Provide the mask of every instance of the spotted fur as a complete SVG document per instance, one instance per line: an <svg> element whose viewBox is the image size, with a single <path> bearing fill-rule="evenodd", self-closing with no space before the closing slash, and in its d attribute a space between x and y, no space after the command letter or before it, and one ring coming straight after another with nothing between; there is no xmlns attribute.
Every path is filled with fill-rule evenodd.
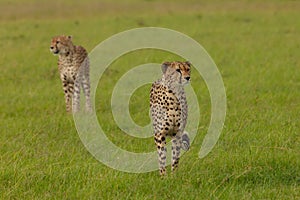
<svg viewBox="0 0 300 200"><path fill-rule="evenodd" d="M77 46L73 45L71 36L63 36L57 36L52 38L50 50L53 54L58 55L58 68L60 75L60 79L61 79L65 97L66 108L67 112L71 112L73 106L73 112L76 112L80 110L80 88L82 87L85 95L86 101L86 110L91 111L90 89L89 70L89 61L87 51L81 46Z"/></svg>
<svg viewBox="0 0 300 200"><path fill-rule="evenodd" d="M154 138L158 153L160 174L165 176L166 172L165 166L166 164L166 137L169 136L172 138L172 172L177 168L179 162L180 150L182 147L186 151L189 147L189 138L187 134L184 130L187 122L188 108L186 97L184 90L184 85L190 82L190 74L191 64L188 62L164 62L162 66L163 77L152 84L150 95L150 109L154 133Z"/></svg>

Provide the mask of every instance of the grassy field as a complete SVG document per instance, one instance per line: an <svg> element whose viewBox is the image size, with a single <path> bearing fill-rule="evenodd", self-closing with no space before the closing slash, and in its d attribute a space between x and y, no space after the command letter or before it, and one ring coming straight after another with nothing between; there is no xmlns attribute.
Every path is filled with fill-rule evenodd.
<svg viewBox="0 0 300 200"><path fill-rule="evenodd" d="M1 0L0 5L0 72L0 199L9 199L300 199L300 62L299 58L300 46L300 1L226 1L215 0L210 2L193 0L187 1L126 0L119 3L92 0L84 1L73 1ZM62 90L56 65L57 59L49 53L50 37L60 34L73 34L75 44L84 45L89 52L99 43L112 35L128 29L148 26L164 27L179 31L190 36L203 45L217 64L223 78L227 95L227 113L225 125L221 137L212 152L203 159L198 159L198 152L208 127L210 118L210 98L205 84L198 73L194 73L192 85L198 96L201 113L201 119L198 132L189 152L182 157L180 167L176 173L161 180L157 171L143 174L124 173L110 168L97 161L84 147L76 131L72 116L66 114ZM154 151L153 139L137 139L124 134L113 121L110 105L110 99L113 87L121 76L134 66L145 63L155 62L160 63L166 60L179 59L176 55L155 50L144 50L130 53L115 61L106 72L97 89L96 107L98 119L110 139L117 145L130 151L145 152ZM133 119L139 124L143 125L149 123L148 110L148 93L150 85L145 85L134 93L130 107Z"/></svg>

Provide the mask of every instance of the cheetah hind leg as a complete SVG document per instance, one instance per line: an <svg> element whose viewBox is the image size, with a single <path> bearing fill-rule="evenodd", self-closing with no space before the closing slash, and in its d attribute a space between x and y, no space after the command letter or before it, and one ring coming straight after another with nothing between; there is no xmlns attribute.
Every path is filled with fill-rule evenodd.
<svg viewBox="0 0 300 200"><path fill-rule="evenodd" d="M82 78L82 80L81 84L85 97L85 108L88 113L91 113L92 112L92 108L90 94L90 81L88 75L87 75Z"/></svg>
<svg viewBox="0 0 300 200"><path fill-rule="evenodd" d="M81 82L80 77L77 77L74 84L74 92L72 101L73 103L73 113L79 112L80 110L80 80Z"/></svg>

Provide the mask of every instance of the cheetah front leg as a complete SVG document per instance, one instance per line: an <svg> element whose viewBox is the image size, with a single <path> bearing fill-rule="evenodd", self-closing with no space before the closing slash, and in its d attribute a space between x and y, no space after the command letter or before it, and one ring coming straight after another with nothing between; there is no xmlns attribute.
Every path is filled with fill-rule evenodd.
<svg viewBox="0 0 300 200"><path fill-rule="evenodd" d="M166 151L167 153L166 144L166 137L161 133L156 133L154 137L156 146L157 146L157 151L158 155L159 165L160 175L162 176L166 174L166 168L165 170L166 162Z"/></svg>
<svg viewBox="0 0 300 200"><path fill-rule="evenodd" d="M72 106L71 104L72 100L73 86L74 85L69 84L71 83L65 82L63 84L64 87L63 88L65 95L66 110L69 114L72 110Z"/></svg>
<svg viewBox="0 0 300 200"><path fill-rule="evenodd" d="M69 114L70 113L72 108L71 105L73 90L73 83L69 82L68 81L65 75L61 75L63 76L61 77L64 93L65 98L66 110Z"/></svg>
<svg viewBox="0 0 300 200"><path fill-rule="evenodd" d="M180 155L180 150L182 145L182 141L180 133L177 133L176 135L172 137L172 171L173 171L178 167Z"/></svg>

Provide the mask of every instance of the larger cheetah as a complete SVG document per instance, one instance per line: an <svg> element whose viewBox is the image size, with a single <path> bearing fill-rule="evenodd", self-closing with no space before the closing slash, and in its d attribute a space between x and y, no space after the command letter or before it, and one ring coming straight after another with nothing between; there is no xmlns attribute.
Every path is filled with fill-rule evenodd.
<svg viewBox="0 0 300 200"><path fill-rule="evenodd" d="M189 147L189 138L187 134L184 130L187 122L188 111L188 107L184 89L184 85L190 82L190 76L191 64L188 62L164 62L162 66L163 77L152 84L150 95L150 109L154 132L154 137L159 159L159 167L161 175L165 175L166 171L165 167L166 163L166 136L171 136L172 140L172 172L177 168L179 162L180 150L182 147L186 151Z"/></svg>
<svg viewBox="0 0 300 200"><path fill-rule="evenodd" d="M52 38L50 47L50 51L54 54L59 56L58 61L58 67L60 74L60 78L62 82L65 98L66 108L67 112L72 112L72 104L73 106L73 112L79 111L80 107L80 87L82 87L85 95L86 101L86 110L90 112L91 110L90 91L89 68L89 61L88 57L87 52L82 46L77 46L73 45L71 36L67 36L61 35Z"/></svg>

